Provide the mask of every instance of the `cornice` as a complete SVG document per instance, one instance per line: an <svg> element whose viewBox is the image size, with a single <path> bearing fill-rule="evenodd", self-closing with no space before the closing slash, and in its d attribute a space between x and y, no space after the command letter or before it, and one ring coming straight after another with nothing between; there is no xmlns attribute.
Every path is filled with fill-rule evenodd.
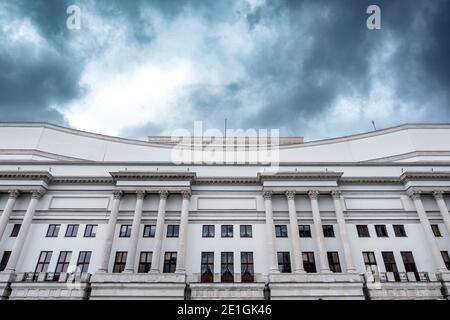
<svg viewBox="0 0 450 320"><path fill-rule="evenodd" d="M448 171L441 171L419 172L415 172L407 171L402 174L399 179L401 182L406 183L410 181L437 180L450 181L450 172Z"/></svg>
<svg viewBox="0 0 450 320"><path fill-rule="evenodd" d="M339 181L340 184L401 184L401 180L397 177L342 177Z"/></svg>
<svg viewBox="0 0 450 320"><path fill-rule="evenodd" d="M260 181L273 180L281 181L286 180L317 180L338 181L344 173L340 172L301 172L293 171L291 172L265 173L258 173L258 178Z"/></svg>
<svg viewBox="0 0 450 320"><path fill-rule="evenodd" d="M69 176L65 177L54 177L52 181L52 184L99 184L103 185L105 184L111 185L115 184L113 178L107 177L92 177L72 176Z"/></svg>
<svg viewBox="0 0 450 320"><path fill-rule="evenodd" d="M119 172L110 172L111 175L114 181L123 180L127 181L134 180L142 181L149 180L160 180L165 181L170 180L174 180L178 181L183 180L193 181L196 177L196 172L178 171L121 171Z"/></svg>
<svg viewBox="0 0 450 320"><path fill-rule="evenodd" d="M245 184L256 185L260 183L259 179L257 178L245 177L247 178L237 177L204 177L200 178L196 178L193 182L193 184Z"/></svg>
<svg viewBox="0 0 450 320"><path fill-rule="evenodd" d="M53 177L48 171L0 171L0 179L3 180L24 180L43 181L48 184L52 181Z"/></svg>

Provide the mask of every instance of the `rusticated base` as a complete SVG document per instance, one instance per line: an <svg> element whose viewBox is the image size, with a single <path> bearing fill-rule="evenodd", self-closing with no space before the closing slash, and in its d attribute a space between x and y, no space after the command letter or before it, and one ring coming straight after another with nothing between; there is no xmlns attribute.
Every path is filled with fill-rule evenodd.
<svg viewBox="0 0 450 320"><path fill-rule="evenodd" d="M229 299L234 300L238 299L251 300L264 300L264 291L265 283L190 283L191 295L191 300L212 300Z"/></svg>
<svg viewBox="0 0 450 320"><path fill-rule="evenodd" d="M186 284L185 283L185 274L154 274L146 273L148 274L104 273L96 273L91 280L91 294L90 299L95 300L120 299L137 299L141 300L146 299L150 299L154 300L159 299L182 300L184 297Z"/></svg>
<svg viewBox="0 0 450 320"><path fill-rule="evenodd" d="M363 288L363 278L358 274L340 274L336 273L316 274L309 273L289 274L278 273L269 275L270 282L269 283L271 299L275 300L280 299L331 299L342 300L349 299L353 300L356 299L360 300L364 299Z"/></svg>

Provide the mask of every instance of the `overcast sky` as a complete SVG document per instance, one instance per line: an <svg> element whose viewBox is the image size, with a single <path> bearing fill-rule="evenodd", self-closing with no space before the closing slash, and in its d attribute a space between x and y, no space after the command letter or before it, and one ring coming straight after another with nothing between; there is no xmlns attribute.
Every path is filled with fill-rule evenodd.
<svg viewBox="0 0 450 320"><path fill-rule="evenodd" d="M0 121L20 121L47 122L98 133L145 139L146 135L171 134L174 129L183 128L193 130L193 120L202 120L206 128L222 128L226 117L230 128L279 128L282 135L300 135L309 140L370 131L373 119L379 129L405 123L450 122L450 17L450 0L418 1L342 0L283 1L255 0L152 1L2 0L0 5ZM368 30L366 9L372 3L381 7L381 30ZM67 8L72 3L81 8L81 29L71 30L66 28Z"/></svg>

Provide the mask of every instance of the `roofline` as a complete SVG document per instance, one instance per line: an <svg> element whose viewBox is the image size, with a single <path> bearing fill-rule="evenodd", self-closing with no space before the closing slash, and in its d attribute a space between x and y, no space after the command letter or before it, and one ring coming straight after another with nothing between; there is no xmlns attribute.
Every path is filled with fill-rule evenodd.
<svg viewBox="0 0 450 320"><path fill-rule="evenodd" d="M300 148L324 144L329 144L362 139L399 131L413 129L450 129L450 123L418 123L414 124L404 124L392 127L366 132L332 138L322 139L304 142L304 143L280 146L280 149ZM65 132L70 134L74 134L109 141L127 143L139 145L153 146L163 148L172 148L174 145L165 145L158 143L152 143L147 141L113 136L90 132L66 127L45 122L0 122L0 127L33 127L51 129Z"/></svg>

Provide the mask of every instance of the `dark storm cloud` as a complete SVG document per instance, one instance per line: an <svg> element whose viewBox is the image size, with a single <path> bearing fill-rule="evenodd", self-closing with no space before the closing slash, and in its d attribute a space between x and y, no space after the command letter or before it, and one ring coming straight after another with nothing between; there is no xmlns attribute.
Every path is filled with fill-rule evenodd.
<svg viewBox="0 0 450 320"><path fill-rule="evenodd" d="M75 103L91 89L81 86L82 73L93 57L100 58L107 53L101 43L83 52L74 51L71 44L75 37L65 26L67 4L79 4L82 9L107 21L115 21L129 28L125 44L142 50L160 36L150 21L142 12L148 10L156 12L169 24L189 9L192 15L212 27L244 21L250 41L255 41L249 54L240 56L237 64L242 65L245 79L233 79L222 85L200 83L183 88L179 109L183 116L177 125L190 128L194 119L205 120L209 125L221 128L225 117L235 128L282 127L282 134L295 134L318 137L328 133L316 130L316 119L323 119L324 130L334 128L326 121L339 99L358 97L363 108L378 84L388 82L393 96L376 98L381 108L387 102L400 105L386 118L379 118L380 126L397 125L410 120L450 122L450 45L448 40L450 1L364 0L327 1L321 0L272 1L248 3L242 1L236 7L227 1L142 1L95 1L23 0L6 2L7 14L0 15L0 24L29 19L45 42L45 46L35 49L32 44L15 42L9 38L11 30L0 29L0 121L45 121L68 125L63 108L69 103ZM170 119L157 119L161 122L147 119L146 124L127 125L118 131L122 136L142 137L164 131ZM199 65L210 53L225 61L230 58L219 39L209 35L203 35L207 50L196 58ZM366 29L366 8L372 4L380 5L382 15L382 29L374 31ZM334 131L344 134L370 129L369 115L357 115L353 123ZM255 39L263 32L271 32L275 35L266 42ZM405 113L423 117L404 117ZM51 107L58 107L62 114ZM181 39L169 39L175 43ZM128 62L125 56L124 69Z"/></svg>

